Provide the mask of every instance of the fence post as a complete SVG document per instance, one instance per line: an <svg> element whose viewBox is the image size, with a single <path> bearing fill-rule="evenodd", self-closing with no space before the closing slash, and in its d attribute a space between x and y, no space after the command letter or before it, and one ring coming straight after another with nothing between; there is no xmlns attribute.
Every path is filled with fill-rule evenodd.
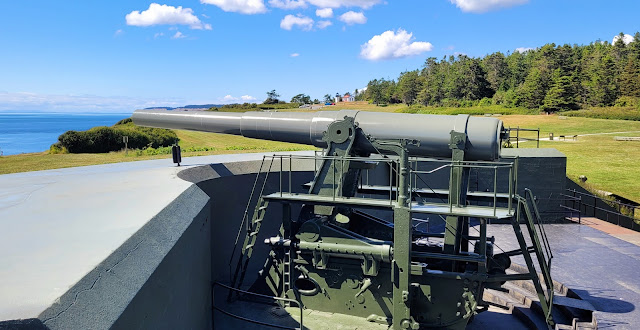
<svg viewBox="0 0 640 330"><path fill-rule="evenodd" d="M579 205L578 203L579 208L578 206L578 212L579 224L581 224L581 211L582 207L581 196L578 201ZM574 197L575 195L575 190L574 192Z"/></svg>

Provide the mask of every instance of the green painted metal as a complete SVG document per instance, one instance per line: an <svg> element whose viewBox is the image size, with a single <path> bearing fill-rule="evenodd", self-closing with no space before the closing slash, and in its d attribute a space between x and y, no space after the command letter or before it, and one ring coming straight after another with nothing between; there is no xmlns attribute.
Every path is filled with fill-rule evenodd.
<svg viewBox="0 0 640 330"><path fill-rule="evenodd" d="M529 279L533 281L549 324L554 324L551 315L553 287L543 290L531 253L536 255L545 283L551 283L549 249L543 227L535 228L536 208L531 214L526 199L515 194L517 186L517 166L495 162L472 162L464 160L467 141L465 132L450 131L450 144L452 159L430 171L420 170L420 163L443 161L412 157L409 147L417 142L403 139L377 139L364 133L352 117L346 117L330 124L323 137L328 147L323 155L310 158L315 162L322 161L306 195L281 191L266 195L261 191L252 219L247 228L241 256L233 279L234 287L240 287L268 205L283 204L282 221L279 233L263 241L272 248L259 279L252 287L278 297L295 300L308 309L352 315L397 329L439 328L464 329L471 318L488 305L481 300L484 288L498 288L503 281ZM510 218L521 250L498 254L493 254L493 240L487 238L487 223L489 218ZM449 191L438 192L448 197L448 201L440 203L423 201L419 196L425 189L417 187L422 174L449 170ZM367 194L378 194L376 199L357 194L365 188L358 183L363 170L370 168L372 163L389 171L389 184L385 187L366 187ZM430 213L445 217L445 233L421 233L413 225L413 214ZM494 192L468 193L468 183L471 169L485 169L493 172ZM524 255L530 273L506 275L505 269L510 265L509 256ZM509 186L507 192L497 192L498 168L509 168ZM354 208L358 207L387 211L392 215L390 220L379 219ZM470 205L467 197L476 195L492 200L491 206ZM416 243L419 238L442 238L442 245L421 246ZM469 217L479 218L478 236L469 235ZM520 226L522 216L533 244L528 247ZM371 149L388 156L374 157L363 151ZM302 210L297 217L290 213L295 205ZM283 156L273 156L271 164L277 159L283 165ZM468 251L469 242L475 242L475 251ZM365 149L354 147L365 143L371 145ZM280 179L282 183L284 167L280 165ZM295 161L292 155L287 160L290 165Z"/></svg>

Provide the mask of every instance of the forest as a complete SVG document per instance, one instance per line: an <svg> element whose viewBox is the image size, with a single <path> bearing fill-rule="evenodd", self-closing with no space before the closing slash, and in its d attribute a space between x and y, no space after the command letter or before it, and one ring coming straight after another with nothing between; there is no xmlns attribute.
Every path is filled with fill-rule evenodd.
<svg viewBox="0 0 640 330"><path fill-rule="evenodd" d="M539 48L505 54L498 52L477 59L465 55L449 56L441 59L427 58L422 68L412 71L402 72L397 79L376 79L369 81L366 91L357 95L358 99L378 104L404 103L410 106L416 104L427 106L461 107L483 105L500 105L504 107L521 107L549 112L554 112L594 107L623 106L639 106L640 90L640 32L636 32L632 39L622 33L614 39L613 43L597 41L587 45L563 45L547 44Z"/></svg>

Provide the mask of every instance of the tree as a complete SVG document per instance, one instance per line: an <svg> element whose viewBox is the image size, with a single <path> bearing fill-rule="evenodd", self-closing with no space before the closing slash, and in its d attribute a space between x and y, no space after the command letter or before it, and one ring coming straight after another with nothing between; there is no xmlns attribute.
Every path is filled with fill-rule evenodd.
<svg viewBox="0 0 640 330"><path fill-rule="evenodd" d="M421 79L417 70L402 73L398 79L398 91L400 95L401 100L406 104L410 106L415 103L419 93L422 89L422 83Z"/></svg>
<svg viewBox="0 0 640 330"><path fill-rule="evenodd" d="M367 99L372 101L374 104L378 105L385 102L385 95L383 89L383 85L384 79L374 79L368 83L366 92L367 94Z"/></svg>
<svg viewBox="0 0 640 330"><path fill-rule="evenodd" d="M562 70L557 68L554 74L554 80L552 85L545 97L541 109L547 113L560 111L577 109L578 108L574 98L574 92L572 86L573 85L570 76L562 75Z"/></svg>
<svg viewBox="0 0 640 330"><path fill-rule="evenodd" d="M297 95L293 96L290 102L293 103L308 104L312 103L311 102L310 96L309 96L302 93Z"/></svg>
<svg viewBox="0 0 640 330"><path fill-rule="evenodd" d="M266 93L268 97L267 98L263 103L266 104L275 104L279 103L279 99L278 99L280 96L276 91L275 89L272 90Z"/></svg>
<svg viewBox="0 0 640 330"><path fill-rule="evenodd" d="M640 97L640 60L630 57L627 59L627 63L620 77L620 92L622 96L627 96Z"/></svg>
<svg viewBox="0 0 640 330"><path fill-rule="evenodd" d="M593 106L612 106L617 98L618 91L615 80L616 78L616 66L613 58L609 55L604 55L595 65L590 72L589 77L585 84L589 92L588 99L588 103Z"/></svg>
<svg viewBox="0 0 640 330"><path fill-rule="evenodd" d="M329 94L325 94L324 97L324 102L327 103L333 103L333 99L331 95Z"/></svg>
<svg viewBox="0 0 640 330"><path fill-rule="evenodd" d="M489 83L491 89L495 92L505 89L507 82L506 82L509 75L509 69L505 57L502 53L498 52L487 56L483 59L482 64L486 73L486 78Z"/></svg>

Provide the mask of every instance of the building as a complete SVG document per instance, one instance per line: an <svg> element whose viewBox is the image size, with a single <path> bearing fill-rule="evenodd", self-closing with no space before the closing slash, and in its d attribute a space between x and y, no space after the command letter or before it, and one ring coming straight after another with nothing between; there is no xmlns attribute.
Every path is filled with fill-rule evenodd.
<svg viewBox="0 0 640 330"><path fill-rule="evenodd" d="M342 96L338 93L336 93L335 100L336 103L341 102L354 102L355 100L355 96L353 96L349 93L348 92Z"/></svg>

